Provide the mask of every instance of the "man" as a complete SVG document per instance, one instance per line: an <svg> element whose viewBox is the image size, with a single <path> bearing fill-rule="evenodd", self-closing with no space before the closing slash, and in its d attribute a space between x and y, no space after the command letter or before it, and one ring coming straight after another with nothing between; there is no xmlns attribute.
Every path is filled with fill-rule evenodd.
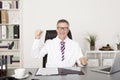
<svg viewBox="0 0 120 80"><path fill-rule="evenodd" d="M41 33L42 35L43 31L39 30L36 31L35 36L35 40L32 47L32 53L35 57L42 58L43 58L45 54L48 54L47 59L46 67L73 67L77 61L78 64L86 65L87 63L86 59L84 58L81 50L78 44L79 43L77 43L74 41L68 38L67 35L69 31L69 22L67 20L63 19L59 20L58 19L57 26L57 30L56 28L57 33L57 37L51 40L47 40L44 45L45 46L40 46L40 43Z"/></svg>

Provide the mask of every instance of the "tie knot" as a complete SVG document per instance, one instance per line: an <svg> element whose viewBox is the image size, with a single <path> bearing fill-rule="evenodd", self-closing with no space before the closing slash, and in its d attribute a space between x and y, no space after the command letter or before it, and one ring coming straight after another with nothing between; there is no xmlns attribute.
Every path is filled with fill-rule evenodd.
<svg viewBox="0 0 120 80"><path fill-rule="evenodd" d="M60 42L61 46L62 45L66 43L63 41Z"/></svg>

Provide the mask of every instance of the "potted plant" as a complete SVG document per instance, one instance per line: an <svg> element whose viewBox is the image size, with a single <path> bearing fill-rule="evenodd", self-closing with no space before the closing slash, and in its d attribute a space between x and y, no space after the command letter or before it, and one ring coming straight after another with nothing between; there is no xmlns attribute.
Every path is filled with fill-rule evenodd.
<svg viewBox="0 0 120 80"><path fill-rule="evenodd" d="M117 36L118 43L117 44L117 50L120 50L120 32Z"/></svg>
<svg viewBox="0 0 120 80"><path fill-rule="evenodd" d="M118 43L117 44L117 50L120 50L120 42Z"/></svg>
<svg viewBox="0 0 120 80"><path fill-rule="evenodd" d="M90 50L95 50L95 45L97 37L95 34L89 34L88 38L85 39L89 42L90 46Z"/></svg>

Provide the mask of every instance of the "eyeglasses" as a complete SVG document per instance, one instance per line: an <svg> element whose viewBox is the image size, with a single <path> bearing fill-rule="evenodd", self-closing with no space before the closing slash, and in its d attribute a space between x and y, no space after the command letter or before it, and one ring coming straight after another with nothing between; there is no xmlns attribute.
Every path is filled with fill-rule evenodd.
<svg viewBox="0 0 120 80"><path fill-rule="evenodd" d="M68 30L70 28L66 27L57 27L58 30Z"/></svg>

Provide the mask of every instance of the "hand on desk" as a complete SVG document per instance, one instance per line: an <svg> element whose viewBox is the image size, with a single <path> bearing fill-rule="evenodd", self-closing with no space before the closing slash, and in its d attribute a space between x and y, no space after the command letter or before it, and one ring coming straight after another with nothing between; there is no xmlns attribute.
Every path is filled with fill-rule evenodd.
<svg viewBox="0 0 120 80"><path fill-rule="evenodd" d="M83 66L86 66L87 64L87 59L85 57L81 57L83 58L80 58L80 61Z"/></svg>

